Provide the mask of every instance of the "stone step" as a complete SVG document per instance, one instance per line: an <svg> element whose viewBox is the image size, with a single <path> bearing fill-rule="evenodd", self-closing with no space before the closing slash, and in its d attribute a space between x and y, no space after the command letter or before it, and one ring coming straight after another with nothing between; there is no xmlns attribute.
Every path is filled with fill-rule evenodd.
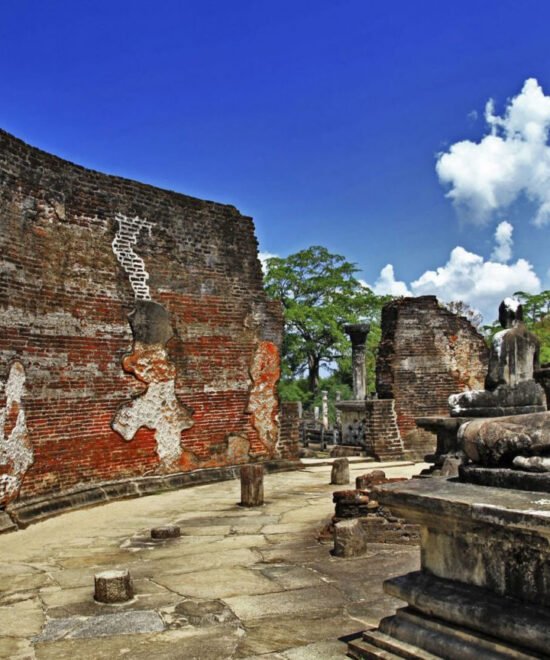
<svg viewBox="0 0 550 660"><path fill-rule="evenodd" d="M387 660L403 660L403 656L397 655L389 651L382 649L371 644L363 639L356 639L348 643L347 655L356 660L374 660L378 659Z"/></svg>
<svg viewBox="0 0 550 660"><path fill-rule="evenodd" d="M423 650L431 652L433 657L448 660L512 660L532 660L548 656L529 652L469 629L451 624L407 609L398 610L396 615L383 619L380 623L380 631L390 636L414 647L418 644L418 652Z"/></svg>
<svg viewBox="0 0 550 660"><path fill-rule="evenodd" d="M371 630L363 632L363 641L375 647L392 653L398 657L408 660L439 660L440 657L418 648L405 642L398 640L387 635L378 630Z"/></svg>
<svg viewBox="0 0 550 660"><path fill-rule="evenodd" d="M428 620L447 622L448 626L456 626L458 630L469 631L474 635L485 635L498 638L512 647L531 649L536 653L546 654L550 644L550 608L527 603L508 597L504 597L477 586L447 580L419 571L418 571L384 581L384 590L387 594L409 603L410 609L398 611L401 618L407 618L423 616L423 625L427 625Z"/></svg>

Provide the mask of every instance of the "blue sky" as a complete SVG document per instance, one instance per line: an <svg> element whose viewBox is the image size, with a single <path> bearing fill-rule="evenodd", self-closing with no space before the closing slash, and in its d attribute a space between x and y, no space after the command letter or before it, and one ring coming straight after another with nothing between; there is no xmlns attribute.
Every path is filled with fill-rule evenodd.
<svg viewBox="0 0 550 660"><path fill-rule="evenodd" d="M488 315L497 297L513 288L549 286L550 225L545 219L536 227L532 221L545 202L545 175L524 170L545 161L547 151L533 150L527 161L516 154L513 129L501 122L491 125L506 143L496 163L511 163L513 174L501 172L484 187L463 177L473 157L481 181L491 167L484 112L487 101L494 98L496 115L503 117L509 100L520 95L527 79L535 78L543 91L535 99L544 131L550 124L544 95L550 95L550 4L543 0L374 2L369 0L255 1L117 0L65 1L20 0L3 4L0 26L0 126L32 144L86 166L204 198L234 204L244 213L254 217L262 251L282 255L319 243L359 264L364 281L395 292L430 293L465 298ZM465 139L476 146L462 161L459 153L450 160L445 184L436 173L437 157ZM495 231L504 220L513 228L500 230L509 249L495 253ZM461 213L445 193L454 188ZM488 212L481 207L491 197L496 205ZM528 185L535 176L543 179L536 190ZM481 291L467 293L482 280L487 284ZM444 269L432 277L424 273Z"/></svg>

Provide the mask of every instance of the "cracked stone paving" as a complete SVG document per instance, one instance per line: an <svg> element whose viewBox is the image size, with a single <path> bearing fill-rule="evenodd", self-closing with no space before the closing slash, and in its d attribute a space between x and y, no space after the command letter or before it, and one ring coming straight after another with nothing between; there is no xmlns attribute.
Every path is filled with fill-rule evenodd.
<svg viewBox="0 0 550 660"><path fill-rule="evenodd" d="M334 512L331 494L337 487L330 485L330 465L308 464L304 470L267 475L265 479L265 505L253 509L239 506L239 481L229 481L194 487L67 513L4 536L0 546L0 658L54 660L132 658L188 659L259 658L285 660L345 658L346 643L341 639L373 626L403 603L382 593L383 579L419 569L419 547L372 543L363 557L344 559L331 556L331 543L318 541L318 534ZM136 597L126 603L109 606L93 600L94 574L106 569L130 569ZM389 477L417 475L424 465L407 463L377 464L352 463L351 479L375 467L382 467ZM170 524L181 526L181 538L152 540L150 528Z"/></svg>

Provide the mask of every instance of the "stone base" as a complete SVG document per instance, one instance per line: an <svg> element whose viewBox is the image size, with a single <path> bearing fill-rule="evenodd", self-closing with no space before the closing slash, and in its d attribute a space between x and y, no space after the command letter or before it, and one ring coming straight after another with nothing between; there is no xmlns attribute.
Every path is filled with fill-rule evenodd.
<svg viewBox="0 0 550 660"><path fill-rule="evenodd" d="M379 502L421 527L421 571L385 581L384 588L389 595L407 602L407 607L381 621L377 632L367 631L361 640L350 642L349 654L356 658L443 658L447 660L469 660L507 658L547 658L550 647L550 545L550 499L542 492L481 486L456 480L431 478L378 486L376 492Z"/></svg>
<svg viewBox="0 0 550 660"><path fill-rule="evenodd" d="M542 387L533 380L527 380L514 386L500 385L494 390L472 390L453 395L449 399L450 413L452 417L468 416L477 418L482 417L496 417L537 413L546 411L546 396Z"/></svg>
<svg viewBox="0 0 550 660"><path fill-rule="evenodd" d="M419 571L384 582L386 593L409 602L409 606L398 611L394 616L383 619L377 630L366 631L361 639L349 643L348 655L355 658L444 658L450 660L469 660L505 658L528 659L547 657L550 640L550 610L543 607L534 607L513 598L498 596L482 588L441 579Z"/></svg>
<svg viewBox="0 0 550 660"><path fill-rule="evenodd" d="M445 457L450 455L454 456L460 449L458 445L457 436L458 430L462 424L473 419L470 417L450 417L435 416L431 417L426 417L416 418L415 421L418 427L427 431L435 434L437 438L437 444L434 457L430 456L438 468L443 464Z"/></svg>

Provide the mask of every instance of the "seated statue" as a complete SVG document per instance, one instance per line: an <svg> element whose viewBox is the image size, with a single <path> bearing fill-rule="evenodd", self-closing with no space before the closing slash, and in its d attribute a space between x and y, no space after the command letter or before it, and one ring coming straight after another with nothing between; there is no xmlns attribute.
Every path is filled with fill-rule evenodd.
<svg viewBox="0 0 550 660"><path fill-rule="evenodd" d="M533 374L539 363L540 342L537 337L527 329L523 321L523 312L521 304L515 298L507 298L499 306L499 320L503 329L494 336L490 350L488 370L484 390L473 390L451 395L448 399L452 417L464 416L469 417L490 417L541 412L546 411L546 398L543 388L534 381Z"/></svg>
<svg viewBox="0 0 550 660"><path fill-rule="evenodd" d="M523 322L523 309L521 304L513 298L507 298L499 305L499 321L503 329L494 335L489 356L488 372L485 384L486 389L491 391L502 385L516 386L520 383L532 380L535 370L539 365L540 342L536 336L528 330Z"/></svg>

